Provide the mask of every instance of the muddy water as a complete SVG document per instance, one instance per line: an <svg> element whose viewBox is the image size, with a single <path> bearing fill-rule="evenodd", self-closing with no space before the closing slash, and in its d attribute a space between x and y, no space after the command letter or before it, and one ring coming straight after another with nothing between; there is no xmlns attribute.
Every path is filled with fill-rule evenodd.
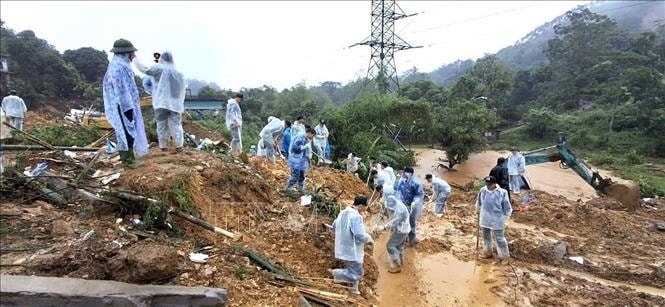
<svg viewBox="0 0 665 307"><path fill-rule="evenodd" d="M429 255L419 253L408 247L405 256L406 261L401 273L393 274L388 272L389 262L385 244L390 234L384 233L377 241L373 257L379 269L379 278L376 286L380 306L504 306L503 302L489 290L499 278L499 272L490 263L463 262L448 253L440 253Z"/></svg>
<svg viewBox="0 0 665 307"><path fill-rule="evenodd" d="M560 195L574 201L578 199L585 201L597 196L594 189L583 180L573 171L569 169L561 169L558 163L543 163L545 164L531 165L527 166L526 171L526 177L530 181L532 188L550 193L556 195ZM472 154L466 162L460 165L455 166L456 171L448 171L444 168L436 169L439 164L444 162L438 160L445 158L445 152L438 150L428 150L418 151L417 158L420 169L425 172L435 173L446 180L459 185L464 185L472 180L483 178L488 175L491 168L495 166L497 158L502 157L506 157L511 153L507 152L488 151ZM600 170L601 175L605 176L609 175L607 171Z"/></svg>
<svg viewBox="0 0 665 307"><path fill-rule="evenodd" d="M395 274L388 273L389 261L385 245L390 234L384 233L377 240L373 254L373 258L379 269L379 276L376 287L380 306L504 306L500 298L491 292L490 288L501 279L499 269L488 263L464 262L459 260L449 253L442 253L428 254L420 253L411 248L406 248L405 263L401 273ZM431 171L430 164L434 164L437 158L436 152L424 151L418 157L418 164L414 169L419 180L423 183L425 174ZM421 219L419 229L441 229L436 224L441 222L437 219ZM432 214L428 209L422 214Z"/></svg>

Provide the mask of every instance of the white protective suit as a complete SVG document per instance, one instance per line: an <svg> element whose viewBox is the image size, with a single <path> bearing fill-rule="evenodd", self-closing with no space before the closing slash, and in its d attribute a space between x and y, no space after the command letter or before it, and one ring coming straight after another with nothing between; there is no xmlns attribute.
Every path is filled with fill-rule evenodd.
<svg viewBox="0 0 665 307"><path fill-rule="evenodd" d="M480 210L479 225L484 228L495 230L503 230L505 226L505 223L512 213L512 207L508 198L508 192L505 190L497 186L494 190L490 190L486 187L484 187L479 191L476 203L477 210Z"/></svg>
<svg viewBox="0 0 665 307"><path fill-rule="evenodd" d="M268 124L263 128L259 134L261 138L259 145L262 143L265 150L266 155L271 161L275 161L276 157L278 154L275 147L275 139L278 134L283 130L285 126L285 122L276 117L270 116L268 119Z"/></svg>
<svg viewBox="0 0 665 307"><path fill-rule="evenodd" d="M324 159L325 155L325 151L327 143L327 140L329 136L329 132L326 126L324 125L318 124L314 129L316 133L313 143L313 144L317 150L317 152L319 159Z"/></svg>
<svg viewBox="0 0 665 307"><path fill-rule="evenodd" d="M390 220L384 225L384 229L395 229L396 232L404 234L408 234L411 230L409 219L410 214L408 208L400 201L393 195L387 197L385 202L386 208L390 213Z"/></svg>
<svg viewBox="0 0 665 307"><path fill-rule="evenodd" d="M154 79L151 91L156 122L159 147L163 149L167 147L169 137L173 138L177 148L183 147L184 141L181 115L184 111L184 103L186 92L186 82L183 74L176 70L171 53L167 51L162 53L158 64L147 68L137 61L135 63L138 70Z"/></svg>
<svg viewBox="0 0 665 307"><path fill-rule="evenodd" d="M363 222L363 218L356 209L351 206L349 206L342 211L340 213L333 223L333 227L335 231L335 258L342 260L363 263L364 253L364 244L370 241L371 237L366 233Z"/></svg>

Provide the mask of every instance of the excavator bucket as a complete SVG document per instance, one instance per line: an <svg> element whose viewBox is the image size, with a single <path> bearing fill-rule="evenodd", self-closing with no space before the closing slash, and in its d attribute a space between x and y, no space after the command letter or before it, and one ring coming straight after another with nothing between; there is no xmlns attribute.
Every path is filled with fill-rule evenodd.
<svg viewBox="0 0 665 307"><path fill-rule="evenodd" d="M638 208L640 201L640 191L639 186L632 182L628 181L622 182L615 182L611 184L604 188L602 192L606 195L618 201L624 205L627 209L632 210Z"/></svg>

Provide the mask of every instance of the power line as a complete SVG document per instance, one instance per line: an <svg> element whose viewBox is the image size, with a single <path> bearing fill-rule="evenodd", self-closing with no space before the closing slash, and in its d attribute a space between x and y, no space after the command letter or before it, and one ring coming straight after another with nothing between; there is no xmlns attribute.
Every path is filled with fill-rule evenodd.
<svg viewBox="0 0 665 307"><path fill-rule="evenodd" d="M479 16L468 19L455 22L439 25L412 32L409 32L409 34L418 33L429 31L450 26L461 24L486 18L504 14L508 13L522 10L541 5L542 4L536 4L514 9L502 11L481 16Z"/></svg>

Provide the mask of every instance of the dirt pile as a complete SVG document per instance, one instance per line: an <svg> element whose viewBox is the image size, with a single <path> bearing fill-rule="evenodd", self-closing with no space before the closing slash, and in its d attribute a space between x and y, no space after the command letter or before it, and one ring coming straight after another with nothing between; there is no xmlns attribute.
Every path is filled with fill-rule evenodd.
<svg viewBox="0 0 665 307"><path fill-rule="evenodd" d="M272 275L249 259L244 249L248 248L258 255L282 268L292 276L323 285L330 291L346 294L345 289L331 282L328 269L344 266L334 258L334 235L320 225L333 222L324 212L314 215L311 208L301 207L298 200L282 190L290 173L283 162L274 165L255 157L247 164L224 153L190 150L177 154L153 150L137 169L123 169L116 158L101 157L95 165L102 177L120 173L119 179L103 185L100 178L85 180L80 187L104 196L107 190L125 191L164 201L171 206L190 213L214 225L239 235L235 240L214 233L176 217L160 220L160 208L148 206L147 210L138 203L122 203L110 212L103 212L83 201L73 201L66 207L58 208L37 199L39 194L11 180L2 180L3 206L0 234L4 246L15 250L2 254L3 273L120 280L129 282L221 287L229 289L230 306L259 305L294 305L298 303L298 291L278 285ZM326 168L314 168L307 183L329 202L337 203L340 209L360 193L369 197L371 192L359 179L348 173ZM80 154L73 161L55 152L26 153L21 158L21 167L33 166L46 160L50 161L48 171L56 177L70 181L80 173L83 165L90 161L91 155ZM364 297L371 297L370 286L376 282L378 271L369 255L365 265L365 277L361 287ZM223 140L223 136L186 120L186 132L216 140ZM188 253L200 251L211 256L206 264L189 261ZM163 229L152 227L158 223L168 226Z"/></svg>

